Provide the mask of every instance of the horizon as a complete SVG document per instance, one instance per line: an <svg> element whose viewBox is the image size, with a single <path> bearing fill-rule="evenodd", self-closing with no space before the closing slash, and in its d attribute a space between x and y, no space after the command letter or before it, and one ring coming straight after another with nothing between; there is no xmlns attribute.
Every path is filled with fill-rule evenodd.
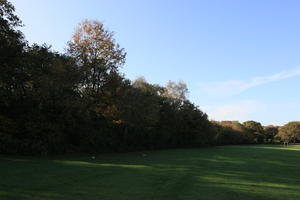
<svg viewBox="0 0 300 200"><path fill-rule="evenodd" d="M148 82L164 85L170 80L177 81L181 80L187 83L189 91L189 99L208 115L210 119L219 121L234 120L242 122L248 120L258 121L265 125L282 125L292 121L298 121L300 117L299 94L292 90L299 83L300 67L300 41L299 37L300 31L299 12L300 2L296 1L283 2L279 1L253 1L249 2L233 1L229 3L222 1L190 1L186 3L178 1L121 1L107 1L95 2L89 1L72 3L71 1L42 1L32 0L27 1L11 0L16 9L16 13L22 20L25 26L21 28L30 44L35 43L52 45L52 49L62 53L76 26L84 19L96 19L102 21L107 29L115 32L115 39L127 53L127 61L121 71L131 80L143 75Z"/></svg>

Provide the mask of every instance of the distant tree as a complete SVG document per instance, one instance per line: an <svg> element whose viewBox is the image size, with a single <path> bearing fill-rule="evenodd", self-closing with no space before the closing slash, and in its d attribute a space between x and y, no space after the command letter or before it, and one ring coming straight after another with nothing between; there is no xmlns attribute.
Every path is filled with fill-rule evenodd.
<svg viewBox="0 0 300 200"><path fill-rule="evenodd" d="M222 121L219 123L223 126L231 127L232 129L240 132L245 132L246 130L246 128L238 121Z"/></svg>
<svg viewBox="0 0 300 200"><path fill-rule="evenodd" d="M215 132L215 140L216 144L246 144L253 143L253 139L252 135L248 132L244 125L237 121L220 121L222 122L213 121L214 128Z"/></svg>
<svg viewBox="0 0 300 200"><path fill-rule="evenodd" d="M250 134L251 133L254 137L254 139L256 143L263 143L264 141L264 130L261 124L261 123L254 121L247 121L243 123L243 124Z"/></svg>
<svg viewBox="0 0 300 200"><path fill-rule="evenodd" d="M285 141L289 141L296 142L298 140L300 140L300 122L296 121L292 121L294 122L290 122L279 128L278 137Z"/></svg>
<svg viewBox="0 0 300 200"><path fill-rule="evenodd" d="M264 129L264 131L266 142L271 143L273 143L273 141L275 138L275 137L278 133L279 126L278 128L278 126L268 125L270 126L265 126Z"/></svg>

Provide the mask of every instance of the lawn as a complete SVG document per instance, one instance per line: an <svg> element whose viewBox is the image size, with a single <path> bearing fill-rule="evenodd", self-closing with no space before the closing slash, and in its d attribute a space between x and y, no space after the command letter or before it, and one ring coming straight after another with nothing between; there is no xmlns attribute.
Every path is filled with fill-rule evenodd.
<svg viewBox="0 0 300 200"><path fill-rule="evenodd" d="M252 145L250 146L227 146L193 149L164 150L158 151L98 155L93 159L88 155L79 155L40 157L28 157L0 156L0 199L31 200L89 200L93 199L106 200L121 200L125 199L132 200L174 200L178 199L191 200L201 199L206 200L234 200L261 199L300 200L300 146L291 146L285 149L281 146Z"/></svg>

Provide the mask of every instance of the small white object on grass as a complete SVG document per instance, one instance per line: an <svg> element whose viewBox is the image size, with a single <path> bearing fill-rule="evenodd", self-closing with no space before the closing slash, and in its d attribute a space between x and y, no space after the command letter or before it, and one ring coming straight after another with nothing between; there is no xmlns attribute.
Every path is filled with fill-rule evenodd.
<svg viewBox="0 0 300 200"><path fill-rule="evenodd" d="M92 156L91 159L95 160L95 156Z"/></svg>

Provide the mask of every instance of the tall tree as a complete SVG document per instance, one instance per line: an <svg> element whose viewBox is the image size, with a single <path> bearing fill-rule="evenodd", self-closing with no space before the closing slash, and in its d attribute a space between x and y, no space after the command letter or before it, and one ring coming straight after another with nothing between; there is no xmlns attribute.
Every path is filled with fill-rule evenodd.
<svg viewBox="0 0 300 200"><path fill-rule="evenodd" d="M16 102L18 102L23 93L23 80L25 76L24 71L22 67L22 63L23 53L27 44L24 40L23 35L17 28L21 25L21 21L14 13L15 9L13 5L6 0L0 0L0 152L9 151L14 151L12 147L7 145L15 142L13 135L17 134L18 127L15 119L18 115L12 111L17 109Z"/></svg>
<svg viewBox="0 0 300 200"><path fill-rule="evenodd" d="M108 81L110 75L116 73L120 67L124 64L126 54L123 49L116 43L113 37L113 32L108 31L101 22L93 20L84 20L76 29L73 35L72 40L68 42L68 52L72 57L76 58L78 64L81 69L84 76L82 87L97 93L103 92L103 88Z"/></svg>
<svg viewBox="0 0 300 200"><path fill-rule="evenodd" d="M14 14L15 8L11 3L6 0L0 0L0 64L0 96L2 97L0 101L0 107L2 103L7 105L7 101L15 94L22 90L22 84L20 84L24 76L24 70L22 66L22 61L23 53L25 49L26 45L23 35L17 28L21 25L21 20Z"/></svg>

